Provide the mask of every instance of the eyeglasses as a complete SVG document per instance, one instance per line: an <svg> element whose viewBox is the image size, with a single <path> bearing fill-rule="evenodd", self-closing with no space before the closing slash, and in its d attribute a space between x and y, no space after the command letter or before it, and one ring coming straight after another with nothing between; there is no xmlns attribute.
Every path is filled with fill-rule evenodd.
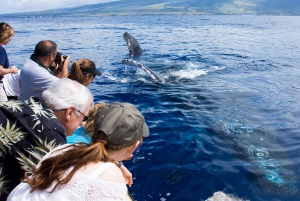
<svg viewBox="0 0 300 201"><path fill-rule="evenodd" d="M83 117L83 122L87 121L88 120L88 116L85 115L77 109L76 109Z"/></svg>
<svg viewBox="0 0 300 201"><path fill-rule="evenodd" d="M77 109L76 110L83 116L83 120L82 121L84 122L88 120L88 116L85 115ZM65 109L62 109L58 110L53 110L56 111L67 110Z"/></svg>

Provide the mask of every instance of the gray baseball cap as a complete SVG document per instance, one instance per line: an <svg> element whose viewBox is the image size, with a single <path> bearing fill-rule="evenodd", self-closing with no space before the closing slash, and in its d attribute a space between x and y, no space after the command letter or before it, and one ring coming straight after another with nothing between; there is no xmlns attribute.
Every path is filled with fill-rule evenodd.
<svg viewBox="0 0 300 201"><path fill-rule="evenodd" d="M118 149L131 146L141 138L149 136L149 129L142 114L138 110L133 104L128 103L124 102L120 103L116 102L110 104L99 110L95 116L94 121L94 135L97 135L100 131L104 132L107 136L107 141L106 146L113 148Z"/></svg>

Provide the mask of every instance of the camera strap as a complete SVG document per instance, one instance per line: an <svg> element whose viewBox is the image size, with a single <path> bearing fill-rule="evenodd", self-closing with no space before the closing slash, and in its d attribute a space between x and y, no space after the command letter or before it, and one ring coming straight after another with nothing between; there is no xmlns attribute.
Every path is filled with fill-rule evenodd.
<svg viewBox="0 0 300 201"><path fill-rule="evenodd" d="M33 55L35 54L32 54L30 58L32 60L40 66L46 69L50 74L54 75L52 71L48 68L46 68L40 60Z"/></svg>

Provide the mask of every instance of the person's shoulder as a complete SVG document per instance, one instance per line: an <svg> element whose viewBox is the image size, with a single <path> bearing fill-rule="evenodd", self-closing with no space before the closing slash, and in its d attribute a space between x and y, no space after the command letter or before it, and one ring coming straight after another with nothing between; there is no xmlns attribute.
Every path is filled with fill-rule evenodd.
<svg viewBox="0 0 300 201"><path fill-rule="evenodd" d="M71 146L67 144L62 144L64 145L59 145L43 156L43 157L39 162L37 166L38 167L40 166L41 162L48 158L53 157L57 155L61 154L68 150L72 148Z"/></svg>
<svg viewBox="0 0 300 201"><path fill-rule="evenodd" d="M118 167L113 163L109 163L109 167L103 172L102 176L100 175L99 179L102 179L109 182L113 182L123 184L125 184L125 180L121 171L119 167Z"/></svg>
<svg viewBox="0 0 300 201"><path fill-rule="evenodd" d="M5 54L6 52L6 51L4 47L0 45L0 53L4 52Z"/></svg>

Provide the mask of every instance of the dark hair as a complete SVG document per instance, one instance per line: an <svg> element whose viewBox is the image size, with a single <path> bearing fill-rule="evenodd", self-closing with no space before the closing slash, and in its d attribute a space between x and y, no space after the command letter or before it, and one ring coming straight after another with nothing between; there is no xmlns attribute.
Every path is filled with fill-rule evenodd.
<svg viewBox="0 0 300 201"><path fill-rule="evenodd" d="M48 56L57 52L57 44L54 42L50 40L42 40L44 41L40 41L36 46L34 52L34 56L39 57L44 57Z"/></svg>

